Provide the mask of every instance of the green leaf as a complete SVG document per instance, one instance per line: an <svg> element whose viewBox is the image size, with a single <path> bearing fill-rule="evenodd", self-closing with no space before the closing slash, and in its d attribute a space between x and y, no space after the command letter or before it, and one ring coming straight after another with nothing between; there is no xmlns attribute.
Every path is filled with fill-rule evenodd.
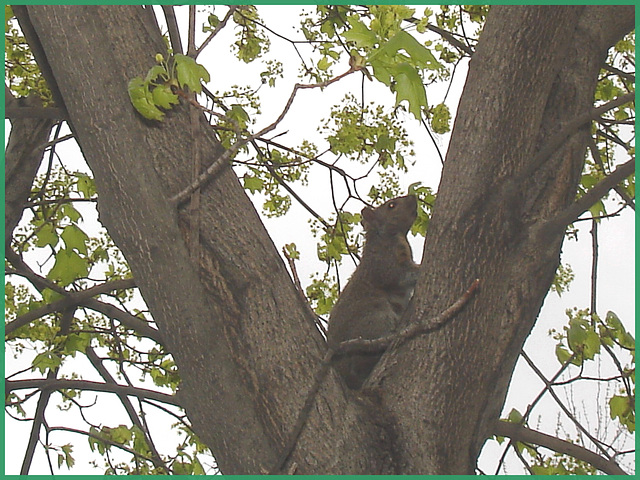
<svg viewBox="0 0 640 480"><path fill-rule="evenodd" d="M431 126L434 132L439 134L443 134L450 131L450 125L451 115L449 110L446 104L442 103L437 105L433 108L431 120Z"/></svg>
<svg viewBox="0 0 640 480"><path fill-rule="evenodd" d="M632 399L626 396L621 396L615 395L609 399L610 415L612 419L618 418L621 423L632 433L635 432L635 416L634 403Z"/></svg>
<svg viewBox="0 0 640 480"><path fill-rule="evenodd" d="M523 417L522 415L517 409L513 408L510 412L507 418L508 421L512 423L522 423Z"/></svg>
<svg viewBox="0 0 640 480"><path fill-rule="evenodd" d="M64 353L70 355L75 356L75 352L79 352L84 353L87 348L91 342L91 335L86 333L72 333L67 336L64 345Z"/></svg>
<svg viewBox="0 0 640 480"><path fill-rule="evenodd" d="M606 317L606 324L610 332L617 341L623 348L630 349L635 349L635 340L633 336L627 332L624 326L618 316L612 311L608 311Z"/></svg>
<svg viewBox="0 0 640 480"><path fill-rule="evenodd" d="M319 60L317 65L319 70L324 71L326 71L332 64L326 56L324 56Z"/></svg>
<svg viewBox="0 0 640 480"><path fill-rule="evenodd" d="M177 95L172 92L171 87L167 84L163 84L156 87L152 90L152 95L154 103L158 106L165 109L170 109L172 105L179 103L179 99Z"/></svg>
<svg viewBox="0 0 640 480"><path fill-rule="evenodd" d="M407 63L400 63L395 69L396 91L396 106L403 100L407 100L409 104L409 111L414 115L416 119L420 120L422 116L422 107L428 107L427 102L425 89L421 78L416 69Z"/></svg>
<svg viewBox="0 0 640 480"><path fill-rule="evenodd" d="M70 444L66 444L61 447L64 454L64 460L67 467L67 468L71 469L74 465L75 464L75 460L71 454L73 450L73 446Z"/></svg>
<svg viewBox="0 0 640 480"><path fill-rule="evenodd" d="M62 359L57 355L52 352L43 352L35 356L32 362L32 369L37 369L43 374L47 372L47 370L51 370L55 369L61 365Z"/></svg>
<svg viewBox="0 0 640 480"><path fill-rule="evenodd" d="M131 103L138 112L144 117L151 120L161 121L164 117L164 113L156 107L153 101L153 98L148 88L148 83L144 82L141 77L135 77L128 83L128 91Z"/></svg>
<svg viewBox="0 0 640 480"><path fill-rule="evenodd" d="M96 189L94 180L89 175L83 174L78 174L77 177L76 187L78 192L82 194L84 198L90 198L96 194Z"/></svg>
<svg viewBox="0 0 640 480"><path fill-rule="evenodd" d="M197 63L193 58L180 54L176 54L174 57L177 79L181 88L188 87L193 92L198 93L202 92L202 88L201 79L206 83L210 81L210 76L205 67Z"/></svg>
<svg viewBox="0 0 640 480"><path fill-rule="evenodd" d="M84 231L74 224L72 224L65 227L60 235L63 240L65 244L67 249L73 249L82 254L87 255L87 247L86 245L89 240L89 238Z"/></svg>
<svg viewBox="0 0 640 480"><path fill-rule="evenodd" d="M559 363L563 365L571 358L572 354L568 351L560 344L559 344L557 345L556 346L555 353Z"/></svg>
<svg viewBox="0 0 640 480"><path fill-rule="evenodd" d="M115 442L122 445L128 445L131 440L132 440L133 436L132 432L129 428L124 425L119 425L118 427L110 429L110 438Z"/></svg>
<svg viewBox="0 0 640 480"><path fill-rule="evenodd" d="M422 68L433 69L441 68L441 66L429 49L422 45L412 36L404 31L399 31L391 38L370 55L369 61L373 63L378 57L383 57L392 58L396 56L400 50L404 50L409 56L411 60L411 64Z"/></svg>
<svg viewBox="0 0 640 480"><path fill-rule="evenodd" d="M347 20L351 27L352 28L343 34L344 38L348 41L354 42L359 47L370 47L374 45L378 42L378 36L363 23L359 20L357 16L350 16Z"/></svg>
<svg viewBox="0 0 640 480"><path fill-rule="evenodd" d="M154 81L158 76L162 76L164 81L166 81L169 79L169 75L166 69L163 65L156 65L150 69L145 77L144 82L148 84Z"/></svg>
<svg viewBox="0 0 640 480"><path fill-rule="evenodd" d="M54 265L47 275L47 278L59 282L60 286L64 286L68 285L75 280L79 278L86 277L89 271L89 265L87 259L80 257L73 249L61 249L56 255L56 259Z"/></svg>
<svg viewBox="0 0 640 480"><path fill-rule="evenodd" d="M243 178L244 188L248 190L252 193L258 192L263 190L264 182L261 178L247 174L245 174Z"/></svg>
<svg viewBox="0 0 640 480"><path fill-rule="evenodd" d="M35 243L37 247L43 247L47 245L54 247L58 244L59 237L56 230L55 226L49 223L45 223L35 234L36 238L36 242Z"/></svg>

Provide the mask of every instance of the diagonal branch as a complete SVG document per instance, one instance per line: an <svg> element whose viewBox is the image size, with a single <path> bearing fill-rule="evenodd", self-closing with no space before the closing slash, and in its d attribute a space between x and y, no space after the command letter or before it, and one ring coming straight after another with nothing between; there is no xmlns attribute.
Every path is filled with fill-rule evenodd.
<svg viewBox="0 0 640 480"><path fill-rule="evenodd" d="M518 424L500 420L495 423L494 428L494 432L496 435L508 437L512 440L524 443L532 443L547 448L556 452L568 455L588 463L604 473L612 475L628 475L625 471L621 469L615 461L605 458L586 448L552 436L528 428Z"/></svg>
<svg viewBox="0 0 640 480"><path fill-rule="evenodd" d="M552 155L558 149L572 136L591 121L599 119L601 115L613 109L635 100L635 92L630 92L596 108L590 110L579 115L562 126L559 132L552 136L538 152L525 171L519 175L519 179L531 177Z"/></svg>
<svg viewBox="0 0 640 480"><path fill-rule="evenodd" d="M635 172L635 159L632 159L618 167L610 174L598 183L585 194L571 205L559 213L552 219L543 226L543 231L547 232L556 229L564 229L573 222L583 213L586 211L609 191Z"/></svg>
<svg viewBox="0 0 640 480"><path fill-rule="evenodd" d="M202 51L213 39L226 25L228 21L238 7L238 5L231 5L224 18L215 28L211 33L205 40L200 47L196 49L194 56L195 59Z"/></svg>
<svg viewBox="0 0 640 480"><path fill-rule="evenodd" d="M593 443L605 456L610 457L607 451L595 437L587 431L585 427L580 423L564 404L555 392L550 382L523 350L521 353L524 359L534 372L541 380L545 384L546 388L561 409L574 424L578 430L582 432L586 437L590 439Z"/></svg>
<svg viewBox="0 0 640 480"><path fill-rule="evenodd" d="M135 410L131 402L127 396L121 393L117 393L120 400L133 424L137 426L143 433L146 442L152 454L152 463L158 468L167 471L167 467L161 457L152 439L148 430L143 424ZM93 348L88 347L85 352L90 362L96 369L107 384L113 385L117 385L116 381L102 363L100 359Z"/></svg>
<svg viewBox="0 0 640 480"><path fill-rule="evenodd" d="M117 280L103 283L80 292L69 292L65 291L66 298L47 304L39 308L30 311L20 316L5 326L5 335L9 335L17 329L45 315L58 311L62 311L70 307L82 304L89 299L95 296L116 290L132 288L136 285L134 279L129 279Z"/></svg>

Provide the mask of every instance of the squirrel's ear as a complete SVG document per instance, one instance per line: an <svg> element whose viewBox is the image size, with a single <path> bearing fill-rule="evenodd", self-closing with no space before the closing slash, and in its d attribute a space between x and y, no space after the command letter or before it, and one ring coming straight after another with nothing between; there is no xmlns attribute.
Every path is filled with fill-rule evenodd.
<svg viewBox="0 0 640 480"><path fill-rule="evenodd" d="M361 214L362 218L361 222L365 228L366 230L367 225L373 224L375 221L375 213L373 209L369 207L366 207L362 209Z"/></svg>

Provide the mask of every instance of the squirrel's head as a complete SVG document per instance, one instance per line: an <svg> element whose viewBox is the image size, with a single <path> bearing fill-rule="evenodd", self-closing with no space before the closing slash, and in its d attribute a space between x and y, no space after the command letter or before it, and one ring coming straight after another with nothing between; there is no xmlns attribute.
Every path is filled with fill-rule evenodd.
<svg viewBox="0 0 640 480"><path fill-rule="evenodd" d="M368 234L374 232L380 235L385 235L392 236L400 233L406 235L417 217L417 200L414 194L402 197L394 198L375 208L366 207L361 211L362 219L361 223Z"/></svg>

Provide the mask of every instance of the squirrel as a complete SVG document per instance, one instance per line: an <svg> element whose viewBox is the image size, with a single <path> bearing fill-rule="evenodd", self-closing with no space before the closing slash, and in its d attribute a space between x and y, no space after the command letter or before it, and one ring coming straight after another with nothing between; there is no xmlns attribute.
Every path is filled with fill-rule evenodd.
<svg viewBox="0 0 640 480"><path fill-rule="evenodd" d="M365 207L361 213L366 238L361 261L331 311L327 334L327 341L330 348L350 339L375 339L390 334L400 326L400 321L413 293L419 267L413 260L411 249L406 236L417 216L417 201L415 196L410 195L392 199L376 208ZM383 354L379 352L337 355L331 365L342 377L349 389L359 390Z"/></svg>

